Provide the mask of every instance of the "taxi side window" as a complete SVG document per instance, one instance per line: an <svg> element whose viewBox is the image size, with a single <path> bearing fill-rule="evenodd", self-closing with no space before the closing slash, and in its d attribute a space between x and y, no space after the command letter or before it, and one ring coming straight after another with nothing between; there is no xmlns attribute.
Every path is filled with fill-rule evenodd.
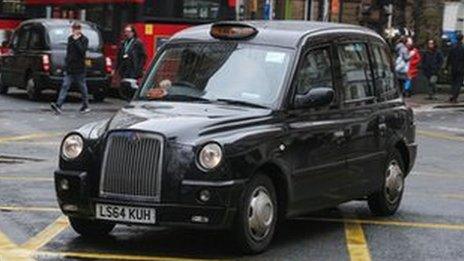
<svg viewBox="0 0 464 261"><path fill-rule="evenodd" d="M18 36L17 45L16 45L18 49L23 49L21 50L27 49L29 36L29 30L25 28L24 28L19 31Z"/></svg>
<svg viewBox="0 0 464 261"><path fill-rule="evenodd" d="M308 93L311 89L315 88L326 87L333 88L333 84L332 65L329 47L309 51L304 57L302 64L297 73L296 86L297 94L304 94Z"/></svg>
<svg viewBox="0 0 464 261"><path fill-rule="evenodd" d="M29 49L34 50L41 50L45 49L45 42L42 31L41 32L40 28L33 28L30 33L29 48Z"/></svg>
<svg viewBox="0 0 464 261"><path fill-rule="evenodd" d="M345 96L345 102L364 100L368 100L369 98L373 98L372 73L369 62L369 58L366 44L362 43L351 43L347 44L342 44L337 47L340 61L340 65L342 80L342 84Z"/></svg>
<svg viewBox="0 0 464 261"><path fill-rule="evenodd" d="M374 76L376 84L376 92L380 101L385 101L398 98L399 94L396 88L395 82L395 78L394 73L392 69L392 61L385 48L379 44L372 44L372 51L374 62Z"/></svg>

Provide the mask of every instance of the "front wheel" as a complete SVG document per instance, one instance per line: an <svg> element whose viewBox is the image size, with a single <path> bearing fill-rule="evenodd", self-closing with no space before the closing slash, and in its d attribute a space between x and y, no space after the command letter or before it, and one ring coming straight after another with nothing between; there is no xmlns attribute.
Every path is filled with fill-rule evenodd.
<svg viewBox="0 0 464 261"><path fill-rule="evenodd" d="M400 205L402 198L404 190L405 182L405 170L401 155L396 149L394 152L389 155L384 172L384 178L383 185L381 190L375 193L368 198L368 205L372 213L378 216L390 216L396 213Z"/></svg>
<svg viewBox="0 0 464 261"><path fill-rule="evenodd" d="M69 220L72 228L79 234L84 237L89 237L87 238L96 237L102 237L107 235L112 231L115 226L115 224L97 220L82 219L80 218L69 217Z"/></svg>
<svg viewBox="0 0 464 261"><path fill-rule="evenodd" d="M275 188L271 180L267 176L259 174L251 180L245 189L240 199L240 204L238 208L238 214L236 218L235 230L236 236L236 241L241 251L248 254L256 254L264 251L269 245L274 235L277 218L277 204Z"/></svg>

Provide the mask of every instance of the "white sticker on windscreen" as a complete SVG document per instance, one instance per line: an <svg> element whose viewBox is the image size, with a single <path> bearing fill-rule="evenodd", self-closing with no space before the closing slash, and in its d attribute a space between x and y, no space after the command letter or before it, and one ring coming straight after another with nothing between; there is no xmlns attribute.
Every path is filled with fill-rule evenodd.
<svg viewBox="0 0 464 261"><path fill-rule="evenodd" d="M284 62L285 56L287 54L280 52L267 52L265 61L267 62L278 63L282 63Z"/></svg>

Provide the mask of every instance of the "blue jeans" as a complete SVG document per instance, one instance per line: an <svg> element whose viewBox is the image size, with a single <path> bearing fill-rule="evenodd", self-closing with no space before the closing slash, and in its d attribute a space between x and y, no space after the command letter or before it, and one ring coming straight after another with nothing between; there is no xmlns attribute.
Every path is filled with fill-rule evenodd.
<svg viewBox="0 0 464 261"><path fill-rule="evenodd" d="M85 80L85 73L81 73L77 74L66 74L64 77L62 85L59 94L58 99L56 104L60 107L62 106L66 98L70 88L72 84L73 83L77 84L81 92L82 96L83 105L86 106L90 105L89 104L88 97L88 91L87 86Z"/></svg>

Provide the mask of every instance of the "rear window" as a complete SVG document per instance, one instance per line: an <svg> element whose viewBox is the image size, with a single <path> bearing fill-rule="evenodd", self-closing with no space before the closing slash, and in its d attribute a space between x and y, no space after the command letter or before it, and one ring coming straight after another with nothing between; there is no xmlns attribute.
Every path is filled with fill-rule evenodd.
<svg viewBox="0 0 464 261"><path fill-rule="evenodd" d="M60 48L64 49L67 45L68 38L71 34L71 27L57 27L55 28L51 28L48 33L50 41L50 46L53 48ZM82 32L89 40L89 50L97 50L101 49L101 37L99 32L93 29L89 28L83 27Z"/></svg>

